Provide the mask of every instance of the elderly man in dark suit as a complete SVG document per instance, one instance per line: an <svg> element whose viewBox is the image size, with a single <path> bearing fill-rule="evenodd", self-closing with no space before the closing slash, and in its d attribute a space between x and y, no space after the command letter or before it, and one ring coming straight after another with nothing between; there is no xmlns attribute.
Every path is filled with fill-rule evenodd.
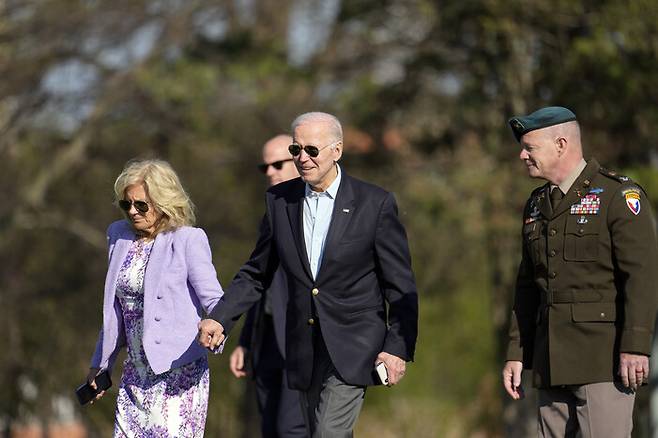
<svg viewBox="0 0 658 438"><path fill-rule="evenodd" d="M219 345L238 317L255 303L270 283L277 266L282 266L289 285L286 332L286 364L290 387L301 391L310 435L314 437L350 437L362 405L366 387L377 383L374 366L381 361L387 368L389 385L395 385L404 376L407 362L413 359L417 334L418 300L405 231L398 218L395 199L388 191L346 175L338 164L343 148L342 127L334 116L324 113L305 113L292 123L293 142L289 148L301 177L269 188L266 198L266 211L255 248L250 258L237 274L215 311L199 324L199 342L208 349Z"/></svg>

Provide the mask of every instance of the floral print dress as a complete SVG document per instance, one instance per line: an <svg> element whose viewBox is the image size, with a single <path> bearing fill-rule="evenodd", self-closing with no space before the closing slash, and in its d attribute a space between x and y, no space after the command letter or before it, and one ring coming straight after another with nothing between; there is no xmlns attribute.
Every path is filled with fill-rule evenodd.
<svg viewBox="0 0 658 438"><path fill-rule="evenodd" d="M158 375L154 374L148 363L143 346L144 274L154 241L146 242L142 239L136 239L132 244L120 269L117 282L116 295L121 305L127 348L127 353L118 393L114 433L114 437L156 437L160 438L175 437L203 437L206 418L209 389L209 377L208 362L205 356L193 362Z"/></svg>

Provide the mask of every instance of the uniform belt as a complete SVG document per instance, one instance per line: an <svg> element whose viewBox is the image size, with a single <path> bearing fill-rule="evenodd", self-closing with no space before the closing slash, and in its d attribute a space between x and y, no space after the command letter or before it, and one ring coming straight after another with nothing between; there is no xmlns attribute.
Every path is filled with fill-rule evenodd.
<svg viewBox="0 0 658 438"><path fill-rule="evenodd" d="M546 305L566 303L585 303L608 302L615 302L617 295L617 291L599 290L569 290L567 291L550 291L545 294L542 294L542 304Z"/></svg>

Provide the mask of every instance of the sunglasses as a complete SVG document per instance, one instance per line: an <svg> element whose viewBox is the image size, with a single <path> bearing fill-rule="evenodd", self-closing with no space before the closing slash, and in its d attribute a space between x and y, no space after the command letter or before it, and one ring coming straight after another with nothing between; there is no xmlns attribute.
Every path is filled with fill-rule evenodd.
<svg viewBox="0 0 658 438"><path fill-rule="evenodd" d="M270 163L264 163L260 164L257 166L260 171L264 174L268 172L267 171L270 165L271 166L275 168L273 169L280 170L281 170L285 162L292 161L292 159L283 159L285 160L281 160Z"/></svg>
<svg viewBox="0 0 658 438"><path fill-rule="evenodd" d="M295 157L299 155L303 149L311 158L316 158L322 150L330 146L336 145L341 141L337 141L327 145L323 147L319 148L317 146L311 145L302 146L296 143L291 144L288 148L291 155Z"/></svg>
<svg viewBox="0 0 658 438"><path fill-rule="evenodd" d="M129 211L133 205L138 212L143 214L149 211L149 206L147 202L139 200L134 201L122 200L118 200L118 204L121 209L126 212L130 212Z"/></svg>

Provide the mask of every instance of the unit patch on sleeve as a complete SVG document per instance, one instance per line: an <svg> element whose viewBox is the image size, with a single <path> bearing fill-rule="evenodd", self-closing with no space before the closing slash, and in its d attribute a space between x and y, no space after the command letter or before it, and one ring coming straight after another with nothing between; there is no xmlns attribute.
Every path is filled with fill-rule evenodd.
<svg viewBox="0 0 658 438"><path fill-rule="evenodd" d="M634 215L639 215L641 208L640 195L640 191L634 188L632 189L623 190L622 195L624 196L627 206Z"/></svg>

